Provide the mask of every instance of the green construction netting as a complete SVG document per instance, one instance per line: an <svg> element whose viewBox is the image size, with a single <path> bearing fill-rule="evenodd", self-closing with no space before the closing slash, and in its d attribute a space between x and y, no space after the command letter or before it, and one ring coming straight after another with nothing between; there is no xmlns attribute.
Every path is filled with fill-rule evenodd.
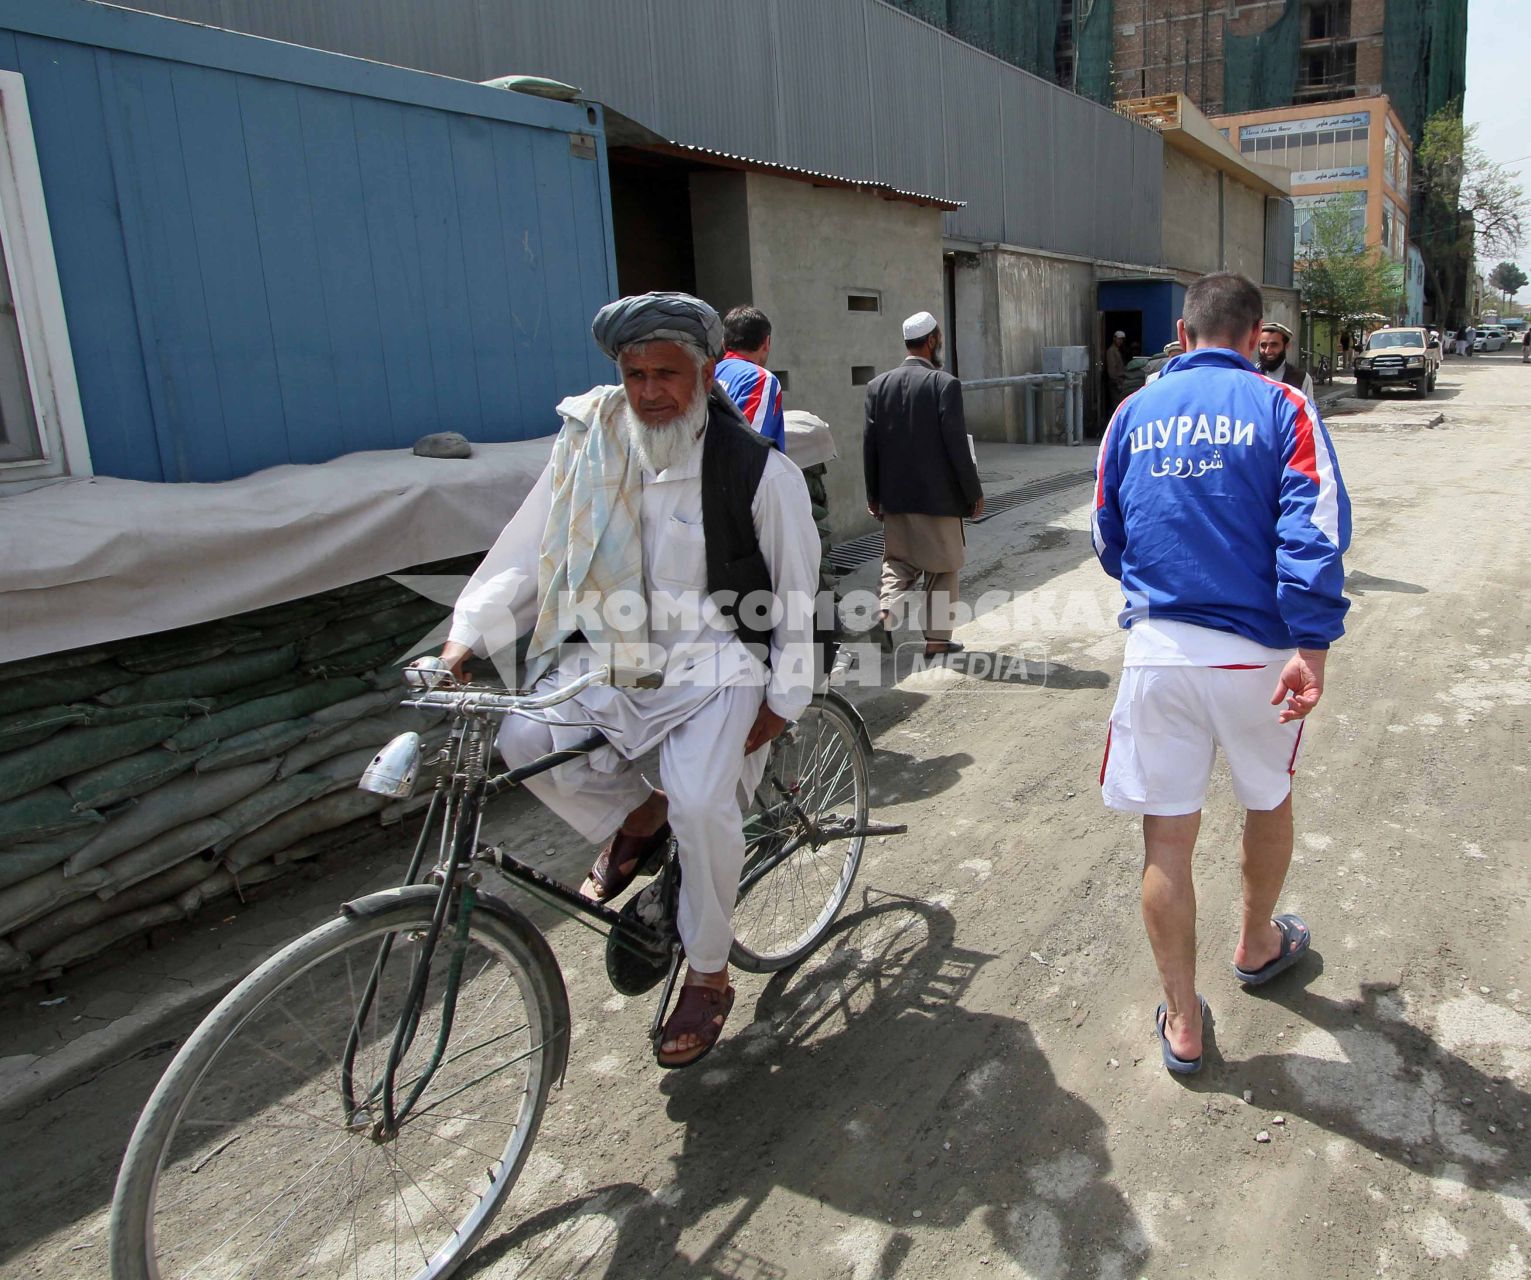
<svg viewBox="0 0 1531 1280"><path fill-rule="evenodd" d="M1110 106L1116 98L1113 73L1114 28L1113 23L1113 0L1075 0L1075 42L1076 92Z"/></svg>
<svg viewBox="0 0 1531 1280"><path fill-rule="evenodd" d="M1296 87L1301 31L1299 0L1287 0L1282 15L1266 30L1245 36L1228 33L1224 39L1224 112L1231 114L1288 105L1293 101Z"/></svg>
<svg viewBox="0 0 1531 1280"><path fill-rule="evenodd" d="M1057 32L1062 0L892 0L896 7L938 27L954 37L1049 80L1054 80Z"/></svg>
<svg viewBox="0 0 1531 1280"><path fill-rule="evenodd" d="M1464 93L1467 27L1467 0L1417 0L1409 4L1388 4L1385 17L1383 87L1413 140L1419 142L1427 118Z"/></svg>

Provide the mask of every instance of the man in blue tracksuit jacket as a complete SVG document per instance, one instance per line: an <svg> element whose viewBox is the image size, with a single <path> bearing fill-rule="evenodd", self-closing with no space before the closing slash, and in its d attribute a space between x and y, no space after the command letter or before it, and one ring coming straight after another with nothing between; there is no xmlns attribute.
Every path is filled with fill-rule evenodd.
<svg viewBox="0 0 1531 1280"><path fill-rule="evenodd" d="M1144 815L1143 914L1166 996L1155 1016L1166 1068L1187 1074L1200 1068L1205 1005L1195 988L1195 902L1190 866L1214 753L1221 748L1246 817L1243 839L1243 920L1233 959L1236 977L1248 985L1262 984L1294 964L1309 948L1309 929L1297 915L1272 916L1292 855L1291 785L1305 717L1320 700L1328 647L1344 632L1343 553L1350 540L1350 507L1331 442L1314 405L1300 390L1262 375L1251 362L1262 330L1262 299L1257 287L1242 276L1219 272L1188 288L1178 335L1186 350L1116 410L1099 450L1093 524L1095 550L1105 570L1121 582L1127 603L1120 622L1129 629L1121 687L1111 717L1100 783L1108 807Z"/></svg>

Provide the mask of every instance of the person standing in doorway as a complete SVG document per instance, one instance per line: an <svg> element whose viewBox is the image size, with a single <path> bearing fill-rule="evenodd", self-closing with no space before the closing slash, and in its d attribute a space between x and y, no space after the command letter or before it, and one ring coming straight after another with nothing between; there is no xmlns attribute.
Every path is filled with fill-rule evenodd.
<svg viewBox="0 0 1531 1280"><path fill-rule="evenodd" d="M1531 363L1531 325L1529 325L1523 335L1521 340L1522 350L1522 363Z"/></svg>
<svg viewBox="0 0 1531 1280"><path fill-rule="evenodd" d="M1346 328L1341 331L1339 342L1340 352L1340 369L1348 369L1350 365L1351 337L1350 329Z"/></svg>
<svg viewBox="0 0 1531 1280"><path fill-rule="evenodd" d="M965 558L964 517L978 518L983 512L983 494L965 425L961 383L941 368L943 337L934 315L922 311L904 321L903 333L907 354L903 364L872 379L867 388L863 452L868 511L883 524L885 546L879 615L884 646L890 649L902 602L919 586L924 592L924 610L920 619L927 657L956 652L964 647L951 639L951 610L958 597L959 573Z"/></svg>
<svg viewBox="0 0 1531 1280"><path fill-rule="evenodd" d="M1105 572L1119 580L1128 604L1119 621L1129 630L1119 691L1110 718L1100 784L1107 807L1143 815L1142 912L1165 996L1155 1018L1164 1066L1177 1075L1200 1070L1207 1006L1195 984L1197 907L1191 860L1215 753L1221 748L1246 815L1242 843L1243 915L1232 963L1237 980L1261 986L1295 964L1310 947L1310 929L1297 915L1275 913L1293 851L1292 785L1305 719L1320 702L1329 646L1342 635L1346 610L1342 556L1350 541L1350 506L1328 434L1311 399L1291 385L1260 374L1251 362L1262 336L1260 289L1242 275L1218 272L1189 286L1178 331L1187 351L1170 362L1160 378L1128 399L1110 423L1098 454L1093 536Z"/></svg>
<svg viewBox="0 0 1531 1280"><path fill-rule="evenodd" d="M1126 333L1119 330L1113 334L1112 341L1105 352L1103 373L1107 391L1108 413L1113 413L1123 398L1125 388L1126 360L1124 353Z"/></svg>
<svg viewBox="0 0 1531 1280"><path fill-rule="evenodd" d="M779 451L786 452L786 438L780 381L765 367L771 351L772 326L768 316L752 306L737 306L723 317L725 354L716 366L715 379L738 408L748 423L771 441Z"/></svg>

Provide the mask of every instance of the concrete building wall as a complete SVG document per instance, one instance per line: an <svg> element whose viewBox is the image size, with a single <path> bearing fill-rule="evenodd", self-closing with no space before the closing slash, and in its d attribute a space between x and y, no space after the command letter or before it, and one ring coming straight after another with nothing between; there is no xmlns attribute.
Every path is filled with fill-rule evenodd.
<svg viewBox="0 0 1531 1280"><path fill-rule="evenodd" d="M785 406L814 413L830 424L840 456L829 465L827 484L834 535L839 540L874 527L866 511L861 455L866 371L886 371L904 358L900 321L919 310L943 311L942 211L857 191L818 188L806 183L753 173L746 176L749 232L747 239L752 302L772 318L773 330L771 368L786 375ZM879 296L879 311L850 311L846 300L851 292ZM708 298L728 306L744 300Z"/></svg>
<svg viewBox="0 0 1531 1280"><path fill-rule="evenodd" d="M1262 293L1265 304L1265 318L1283 323L1295 333L1300 333L1300 295L1296 290L1279 288L1272 286L1263 286Z"/></svg>
<svg viewBox="0 0 1531 1280"><path fill-rule="evenodd" d="M1167 145L1165 149L1163 238L1166 264L1178 271L1202 274L1220 270L1237 271L1258 282L1265 276L1266 195Z"/></svg>
<svg viewBox="0 0 1531 1280"><path fill-rule="evenodd" d="M1223 217L1224 269L1241 273L1258 283L1263 280L1265 268L1265 199L1264 195L1225 176L1223 184Z"/></svg>
<svg viewBox="0 0 1531 1280"><path fill-rule="evenodd" d="M1095 349L1095 267L1091 262L1031 252L1007 246L986 246L978 256L977 268L958 271L959 316L965 299L978 302L977 318L959 327L962 378L966 380L1040 372L1044 346L1082 345ZM964 393L969 432L977 439L1019 441L1024 439L1024 403L1020 391L992 389ZM1048 393L1040 398L1039 438L1045 443L1063 438L1058 397Z"/></svg>
<svg viewBox="0 0 1531 1280"><path fill-rule="evenodd" d="M741 250L749 244L748 175L742 172L698 171L690 176L691 229L697 294L722 312L753 300L753 288L750 254Z"/></svg>
<svg viewBox="0 0 1531 1280"><path fill-rule="evenodd" d="M1166 145L1164 153L1163 236L1165 263L1174 268L1203 274L1220 269L1218 226L1218 171Z"/></svg>

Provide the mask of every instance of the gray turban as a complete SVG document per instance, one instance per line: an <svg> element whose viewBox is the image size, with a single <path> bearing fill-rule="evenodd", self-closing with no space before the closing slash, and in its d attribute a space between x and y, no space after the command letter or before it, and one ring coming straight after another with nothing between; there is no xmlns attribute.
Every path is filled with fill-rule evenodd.
<svg viewBox="0 0 1531 1280"><path fill-rule="evenodd" d="M603 307L592 322L592 333L597 346L614 361L623 348L639 342L661 340L688 343L706 356L716 358L723 353L723 325L718 313L704 301L688 294L675 292L651 292L622 298Z"/></svg>

